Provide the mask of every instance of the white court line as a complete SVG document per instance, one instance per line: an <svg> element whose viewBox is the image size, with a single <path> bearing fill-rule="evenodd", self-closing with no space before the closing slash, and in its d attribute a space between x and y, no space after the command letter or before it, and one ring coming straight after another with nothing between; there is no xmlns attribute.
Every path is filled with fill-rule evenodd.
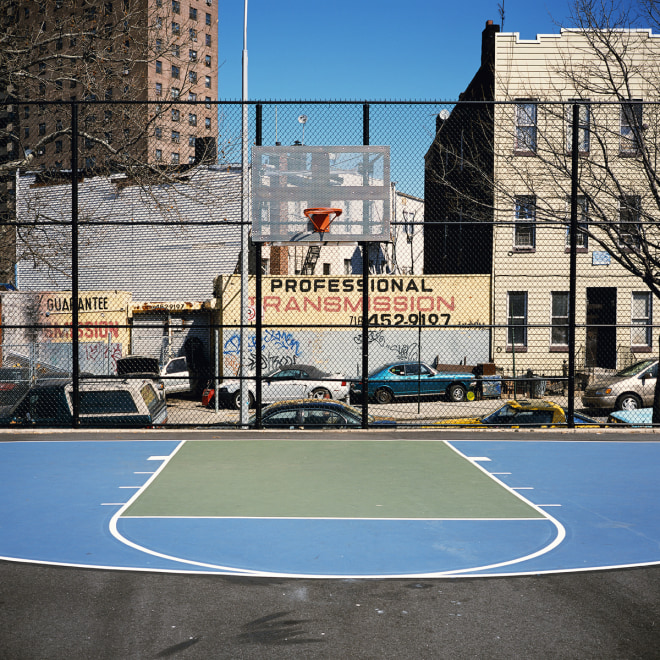
<svg viewBox="0 0 660 660"><path fill-rule="evenodd" d="M119 486L120 489L138 489L142 487L143 486Z"/></svg>
<svg viewBox="0 0 660 660"><path fill-rule="evenodd" d="M141 471L137 471L133 473L136 474L154 474L153 470L152 472Z"/></svg>
<svg viewBox="0 0 660 660"><path fill-rule="evenodd" d="M543 507L561 507L564 505L558 504L539 504L536 506Z"/></svg>
<svg viewBox="0 0 660 660"><path fill-rule="evenodd" d="M534 488L532 487L512 487L511 486L512 490L534 490Z"/></svg>
<svg viewBox="0 0 660 660"><path fill-rule="evenodd" d="M510 475L513 473L509 472L492 472L489 474L496 475Z"/></svg>
<svg viewBox="0 0 660 660"><path fill-rule="evenodd" d="M127 503L101 503L101 506L123 506Z"/></svg>
<svg viewBox="0 0 660 660"><path fill-rule="evenodd" d="M490 462L492 460L488 457L480 457L476 456L478 457L465 457L472 461L486 462Z"/></svg>
<svg viewBox="0 0 660 660"><path fill-rule="evenodd" d="M151 456L146 460L153 461L165 461L170 457L168 456Z"/></svg>

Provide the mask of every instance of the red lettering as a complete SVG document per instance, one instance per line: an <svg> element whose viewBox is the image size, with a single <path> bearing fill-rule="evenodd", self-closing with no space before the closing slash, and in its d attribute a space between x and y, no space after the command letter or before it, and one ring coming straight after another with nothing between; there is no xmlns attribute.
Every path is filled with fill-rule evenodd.
<svg viewBox="0 0 660 660"><path fill-rule="evenodd" d="M304 311L307 312L308 310L308 304L315 310L320 312L322 305L321 297L317 297L317 305L308 297L304 297L303 302Z"/></svg>
<svg viewBox="0 0 660 660"><path fill-rule="evenodd" d="M362 297L358 298L354 307L349 298L344 297L344 311L349 311L356 312L361 311L362 307Z"/></svg>
<svg viewBox="0 0 660 660"><path fill-rule="evenodd" d="M289 298L285 307L284 312L293 311L301 312L300 308L296 300L293 296Z"/></svg>
<svg viewBox="0 0 660 660"><path fill-rule="evenodd" d="M324 299L324 312L341 312L341 298L337 296L338 297L328 297Z"/></svg>
<svg viewBox="0 0 660 660"><path fill-rule="evenodd" d="M385 296L377 296L373 298L373 308L374 312L386 312L390 310L391 306L391 302L389 298Z"/></svg>
<svg viewBox="0 0 660 660"><path fill-rule="evenodd" d="M434 306L434 302L432 297L427 296L425 297L418 297L417 302L417 307L418 311L423 312L429 312L433 310ZM426 301L431 305L427 308L424 308L421 301Z"/></svg>
<svg viewBox="0 0 660 660"><path fill-rule="evenodd" d="M437 299L437 307L438 311L439 311L441 304L441 303L451 311L453 311L455 307L454 297L452 295L451 299L451 303L450 304L445 300L442 297L438 296Z"/></svg>
<svg viewBox="0 0 660 660"><path fill-rule="evenodd" d="M275 312L279 313L280 309L281 300L279 296L265 296L263 299L263 307L264 313L271 306Z"/></svg>
<svg viewBox="0 0 660 660"><path fill-rule="evenodd" d="M395 312L406 312L408 309L408 304L407 297L401 296L397 296L393 298L393 306Z"/></svg>

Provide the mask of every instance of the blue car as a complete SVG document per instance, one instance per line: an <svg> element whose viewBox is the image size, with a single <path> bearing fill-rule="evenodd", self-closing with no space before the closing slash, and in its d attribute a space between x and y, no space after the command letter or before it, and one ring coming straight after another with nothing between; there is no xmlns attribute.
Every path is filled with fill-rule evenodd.
<svg viewBox="0 0 660 660"><path fill-rule="evenodd" d="M629 410L622 410L610 413L607 420L607 424L617 424L635 427L652 427L653 408L649 407L648 408L644 408Z"/></svg>
<svg viewBox="0 0 660 660"><path fill-rule="evenodd" d="M466 400L477 384L473 373L457 372L440 372L425 363L417 362L396 362L381 366L371 372L368 377L368 395L370 399L382 404L387 404L396 399L436 396L445 396L449 401L458 402ZM351 391L352 399L361 400L362 392L362 384L357 382L352 384Z"/></svg>

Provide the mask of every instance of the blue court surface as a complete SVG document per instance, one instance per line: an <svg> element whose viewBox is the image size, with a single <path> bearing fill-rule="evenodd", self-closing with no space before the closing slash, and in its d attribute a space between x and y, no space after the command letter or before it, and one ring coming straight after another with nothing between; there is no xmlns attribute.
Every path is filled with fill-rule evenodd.
<svg viewBox="0 0 660 660"><path fill-rule="evenodd" d="M285 447L301 457L285 466L267 452L257 453L241 467L215 471L212 464L192 474L183 468L193 442L149 441L4 442L0 444L0 558L12 561L125 570L236 575L334 578L403 577L460 577L522 575L660 564L660 442L502 441L406 441L400 446L419 456L453 456L461 480L453 482L445 476L435 484L433 463L427 460L423 474L404 469L366 480L368 488L323 466L310 482L320 491L310 500L291 463L312 465L315 455L312 441ZM213 448L221 463L242 441L220 441ZM392 451L387 441L369 440L369 452ZM345 441L346 451L356 448L353 441ZM340 453L343 447L335 442L331 451ZM472 499L472 490L483 496Z"/></svg>

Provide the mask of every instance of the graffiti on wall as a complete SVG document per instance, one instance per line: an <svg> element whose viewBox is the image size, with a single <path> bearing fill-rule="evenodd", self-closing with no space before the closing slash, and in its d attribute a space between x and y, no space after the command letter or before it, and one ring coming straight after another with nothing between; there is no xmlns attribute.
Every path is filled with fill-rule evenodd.
<svg viewBox="0 0 660 660"><path fill-rule="evenodd" d="M261 366L264 373L292 364L296 363L301 354L301 345L291 332L267 329L262 333L262 353ZM225 374L237 375L240 370L240 360L241 340L240 333L236 332L227 338L223 345L224 369ZM251 333L248 337L247 354L247 371L254 371L256 367L256 337Z"/></svg>
<svg viewBox="0 0 660 660"><path fill-rule="evenodd" d="M369 330L367 339L368 345L374 344L390 354L393 361L414 361L418 360L419 352L419 347L418 342L400 343L389 343L385 336L384 330L381 329L377 330ZM360 346L362 345L362 332L353 335L353 341Z"/></svg>

